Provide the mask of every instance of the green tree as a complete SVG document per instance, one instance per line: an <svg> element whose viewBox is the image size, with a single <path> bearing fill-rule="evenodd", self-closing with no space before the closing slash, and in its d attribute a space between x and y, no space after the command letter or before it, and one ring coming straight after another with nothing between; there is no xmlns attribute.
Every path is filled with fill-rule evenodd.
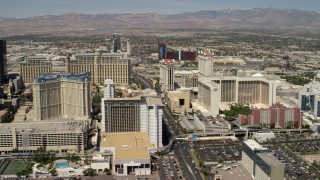
<svg viewBox="0 0 320 180"><path fill-rule="evenodd" d="M53 161L54 160L53 157L51 157L49 153L45 151L46 150L42 147L39 148L34 152L33 157L33 161L41 164L47 164Z"/></svg>
<svg viewBox="0 0 320 180"><path fill-rule="evenodd" d="M53 169L51 169L49 173L53 176L57 176L58 174L57 175L57 171L54 167Z"/></svg>
<svg viewBox="0 0 320 180"><path fill-rule="evenodd" d="M106 175L111 175L111 173L109 169L107 168L105 168L104 171L105 174L106 172Z"/></svg>
<svg viewBox="0 0 320 180"><path fill-rule="evenodd" d="M235 117L239 115L240 114L244 115L248 115L251 114L251 107L247 105L237 103L235 104L231 104L230 106L230 110L226 110L222 112L227 118L228 119L232 118L230 117Z"/></svg>
<svg viewBox="0 0 320 180"><path fill-rule="evenodd" d="M92 176L96 175L96 170L91 168L87 168L89 169L85 169L83 172L84 176Z"/></svg>
<svg viewBox="0 0 320 180"><path fill-rule="evenodd" d="M221 157L218 159L218 163L222 164L224 161Z"/></svg>

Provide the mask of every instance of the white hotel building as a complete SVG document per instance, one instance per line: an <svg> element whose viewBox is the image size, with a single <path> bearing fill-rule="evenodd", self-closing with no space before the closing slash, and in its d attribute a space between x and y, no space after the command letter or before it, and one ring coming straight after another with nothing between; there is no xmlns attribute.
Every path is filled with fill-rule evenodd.
<svg viewBox="0 0 320 180"><path fill-rule="evenodd" d="M101 107L102 115L102 132L114 133L115 132L146 132L149 137L150 143L155 144L159 147L163 147L162 140L162 123L163 105L161 101L153 90L147 90L143 91L143 95L141 97L129 98L114 98L109 94L114 94L114 87L106 84L104 92L107 94L102 99Z"/></svg>
<svg viewBox="0 0 320 180"><path fill-rule="evenodd" d="M273 80L266 79L262 74L257 74L248 77L230 76L203 76L199 78L198 87L198 100L199 104L205 108L213 116L217 116L219 113L219 109L225 109L228 105L232 103L251 104L260 107L268 107L276 102L276 94L277 82Z"/></svg>

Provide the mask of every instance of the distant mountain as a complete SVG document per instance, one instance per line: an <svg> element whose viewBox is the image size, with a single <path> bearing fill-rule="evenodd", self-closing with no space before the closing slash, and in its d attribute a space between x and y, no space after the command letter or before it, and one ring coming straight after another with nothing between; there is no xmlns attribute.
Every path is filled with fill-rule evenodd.
<svg viewBox="0 0 320 180"><path fill-rule="evenodd" d="M264 9L260 8L254 8L256 9L244 10L227 10L207 11L189 12L178 14L167 15L152 13L146 13L142 14L138 13L114 14L99 14L95 15L83 14L68 14L55 16L51 15L41 16L26 18L0 18L0 36L19 34L38 33L69 31L79 31L96 30L96 31L113 29L128 28L144 28L179 29L183 28L200 29L206 29L216 27L251 27L255 28L268 27L287 27L292 28L297 27L320 28L320 14L315 12L307 11L269 8Z"/></svg>

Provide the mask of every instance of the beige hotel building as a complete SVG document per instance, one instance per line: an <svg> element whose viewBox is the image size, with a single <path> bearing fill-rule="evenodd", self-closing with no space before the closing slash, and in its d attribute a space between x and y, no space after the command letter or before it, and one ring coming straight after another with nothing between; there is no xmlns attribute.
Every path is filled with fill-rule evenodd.
<svg viewBox="0 0 320 180"><path fill-rule="evenodd" d="M29 56L31 57L26 57L24 61L20 63L20 74L21 78L25 84L29 84L33 82L33 79L40 76L40 74L45 73L52 73L52 64L49 60L48 62L44 56Z"/></svg>
<svg viewBox="0 0 320 180"><path fill-rule="evenodd" d="M46 150L50 150L63 152L67 152L71 151L76 152L81 152L83 153L86 148L87 150L87 136L88 126L86 121L82 121L69 119L56 119L53 121L32 121L12 123L0 123L0 152L8 153L15 149L21 152L31 152L36 150L40 147L44 147Z"/></svg>
<svg viewBox="0 0 320 180"><path fill-rule="evenodd" d="M96 53L86 53L76 54L70 58L68 56L66 63L67 72L77 74L85 72L90 72L92 79L92 83L99 84L103 84L105 79L112 79L116 85L129 85L130 75L130 60L125 58L125 54L121 53L104 53L100 50L96 50Z"/></svg>
<svg viewBox="0 0 320 180"><path fill-rule="evenodd" d="M35 78L33 85L34 118L36 121L43 120L61 118L73 118L81 120L88 120L90 116L91 110L90 77L90 73L83 73L77 75L69 74L41 75L39 78Z"/></svg>

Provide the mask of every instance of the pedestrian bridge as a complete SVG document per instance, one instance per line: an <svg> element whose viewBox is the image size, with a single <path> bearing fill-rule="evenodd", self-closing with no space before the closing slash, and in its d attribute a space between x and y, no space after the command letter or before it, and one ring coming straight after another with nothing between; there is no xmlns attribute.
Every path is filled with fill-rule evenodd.
<svg viewBox="0 0 320 180"><path fill-rule="evenodd" d="M189 134L184 134L176 136L171 139L170 139L169 143L165 146L158 148L158 150L157 150L159 154L166 154L170 152L173 144L175 141L212 141L225 140L238 141L238 138L234 136L225 136L207 137L197 137L197 139L195 140L193 140L189 138L188 137Z"/></svg>

